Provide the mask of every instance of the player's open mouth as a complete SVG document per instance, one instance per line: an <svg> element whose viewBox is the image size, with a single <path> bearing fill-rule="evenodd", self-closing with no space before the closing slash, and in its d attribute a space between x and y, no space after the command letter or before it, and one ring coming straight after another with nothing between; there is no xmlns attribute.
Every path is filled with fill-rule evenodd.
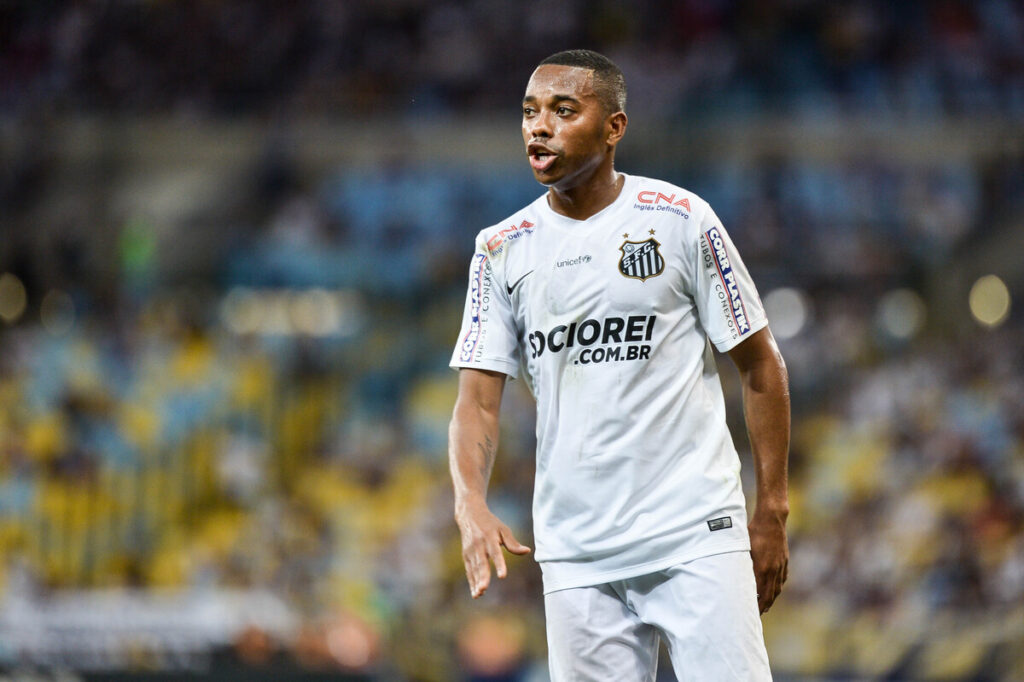
<svg viewBox="0 0 1024 682"><path fill-rule="evenodd" d="M553 164L557 157L554 154L546 152L542 152L540 153L534 153L530 155L530 163L533 169L537 171L545 171Z"/></svg>
<svg viewBox="0 0 1024 682"><path fill-rule="evenodd" d="M528 151L531 167L536 171L542 172L548 170L557 158L557 154L551 150L541 145L533 144L528 146Z"/></svg>

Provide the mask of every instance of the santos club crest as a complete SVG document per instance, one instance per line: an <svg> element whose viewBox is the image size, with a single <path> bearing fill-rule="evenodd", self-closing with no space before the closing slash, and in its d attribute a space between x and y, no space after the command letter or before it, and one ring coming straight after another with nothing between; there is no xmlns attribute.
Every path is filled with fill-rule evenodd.
<svg viewBox="0 0 1024 682"><path fill-rule="evenodd" d="M618 264L619 271L625 277L643 280L659 275L663 272L665 263L663 258L659 251L660 243L652 237L642 242L626 241L619 247L623 254Z"/></svg>

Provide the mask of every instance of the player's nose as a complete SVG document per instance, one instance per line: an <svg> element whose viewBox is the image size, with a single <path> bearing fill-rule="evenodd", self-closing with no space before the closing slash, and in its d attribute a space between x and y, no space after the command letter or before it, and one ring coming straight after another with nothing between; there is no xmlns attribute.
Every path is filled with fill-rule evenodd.
<svg viewBox="0 0 1024 682"><path fill-rule="evenodd" d="M551 115L549 112L540 111L526 123L526 128L532 138L550 138L552 134Z"/></svg>

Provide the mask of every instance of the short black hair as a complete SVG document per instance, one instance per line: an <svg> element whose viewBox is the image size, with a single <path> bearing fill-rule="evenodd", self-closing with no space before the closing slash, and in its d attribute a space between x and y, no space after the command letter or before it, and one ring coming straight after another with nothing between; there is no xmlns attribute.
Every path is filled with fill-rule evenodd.
<svg viewBox="0 0 1024 682"><path fill-rule="evenodd" d="M538 65L559 65L594 70L594 88L608 114L625 111L626 101L626 87L625 78L620 68L613 62L602 54L586 49L573 49L556 53L542 60Z"/></svg>

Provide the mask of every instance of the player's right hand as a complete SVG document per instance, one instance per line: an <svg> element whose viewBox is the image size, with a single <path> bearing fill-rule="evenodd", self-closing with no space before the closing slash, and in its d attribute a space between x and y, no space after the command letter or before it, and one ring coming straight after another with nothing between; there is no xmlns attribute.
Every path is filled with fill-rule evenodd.
<svg viewBox="0 0 1024 682"><path fill-rule="evenodd" d="M472 597L476 599L485 593L490 583L492 562L498 578L504 579L508 574L502 547L514 554L525 555L531 552L530 548L520 543L514 536L510 528L502 522L484 506L463 507L456 515L462 538L462 554L467 577Z"/></svg>

